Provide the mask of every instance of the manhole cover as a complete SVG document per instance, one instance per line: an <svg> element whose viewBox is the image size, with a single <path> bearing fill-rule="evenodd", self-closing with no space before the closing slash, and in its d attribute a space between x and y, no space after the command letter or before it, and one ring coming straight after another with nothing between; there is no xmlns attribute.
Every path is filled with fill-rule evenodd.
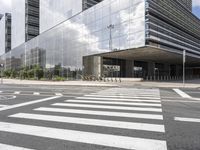
<svg viewBox="0 0 200 150"><path fill-rule="evenodd" d="M16 97L17 96L9 95L0 95L0 101L5 100L15 99Z"/></svg>

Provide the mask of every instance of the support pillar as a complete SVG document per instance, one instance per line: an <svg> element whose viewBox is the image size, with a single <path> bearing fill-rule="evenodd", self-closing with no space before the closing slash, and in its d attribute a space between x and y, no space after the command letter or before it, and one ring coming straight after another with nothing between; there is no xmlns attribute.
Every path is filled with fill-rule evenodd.
<svg viewBox="0 0 200 150"><path fill-rule="evenodd" d="M102 76L103 64L103 58L100 56L87 56L89 57L84 57L83 59L84 71L84 75L93 75L97 77Z"/></svg>
<svg viewBox="0 0 200 150"><path fill-rule="evenodd" d="M182 76L183 72L182 74L182 66L178 65L176 65L176 76L179 77L177 76Z"/></svg>
<svg viewBox="0 0 200 150"><path fill-rule="evenodd" d="M126 77L134 77L134 68L133 70L134 66L134 61L132 60L126 60Z"/></svg>
<svg viewBox="0 0 200 150"><path fill-rule="evenodd" d="M170 64L164 64L165 77L166 76L170 76Z"/></svg>
<svg viewBox="0 0 200 150"><path fill-rule="evenodd" d="M148 62L148 76L152 76L152 78L155 74L155 63L153 62Z"/></svg>

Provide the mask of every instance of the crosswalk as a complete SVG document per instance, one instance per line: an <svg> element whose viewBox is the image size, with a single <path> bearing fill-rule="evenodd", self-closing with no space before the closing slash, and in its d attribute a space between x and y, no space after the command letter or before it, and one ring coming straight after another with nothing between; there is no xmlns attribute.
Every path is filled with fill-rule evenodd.
<svg viewBox="0 0 200 150"><path fill-rule="evenodd" d="M49 138L59 140L63 140L88 144L122 149L143 150L167 150L167 144L164 137L165 135L165 127L163 122L162 107L159 89L143 89L121 88L111 88L95 93L85 95L81 97L77 97L73 99L64 100L61 102L52 103L48 106L35 108L33 110L26 112L20 112L9 116L9 118L16 118L22 120L27 120L54 123L61 123L65 125L65 128L54 128L44 125L36 125L4 122L0 122L0 132L7 132L15 134L20 134L45 138ZM138 134L123 136L117 132L122 132L126 130L141 132L149 135L149 138L139 136ZM72 124L75 126L89 126L89 129L95 128L104 130L104 132L91 130L87 131L81 130L76 130L67 125ZM15 148L9 148L15 150L22 150L17 147ZM105 132L110 130L114 131L113 133ZM162 135L162 140L158 135Z"/></svg>
<svg viewBox="0 0 200 150"><path fill-rule="evenodd" d="M120 98L127 99L138 99L142 98L144 100L142 101L148 100L151 98L156 99L154 100L159 99L160 95L160 93L155 94L155 93L149 92L154 90L150 89L143 89L143 90L142 94L136 90L134 92L130 93L118 93L115 91L110 91L107 93L100 92L98 93L93 93L84 95L84 93L75 93L51 92L26 91L0 91L0 94L6 94L23 95L32 95L36 96L49 95L63 96L72 95L83 95L85 96L77 97L79 99L92 99L102 100L106 98L111 98L116 99ZM185 92L180 89L170 89L177 95L181 97L179 98L186 98L191 99L192 97Z"/></svg>

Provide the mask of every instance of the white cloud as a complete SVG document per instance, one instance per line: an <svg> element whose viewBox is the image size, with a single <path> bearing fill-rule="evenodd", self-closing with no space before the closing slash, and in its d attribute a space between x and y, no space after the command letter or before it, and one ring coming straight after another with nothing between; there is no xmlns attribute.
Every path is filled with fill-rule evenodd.
<svg viewBox="0 0 200 150"><path fill-rule="evenodd" d="M193 0L193 7L200 7L200 0Z"/></svg>

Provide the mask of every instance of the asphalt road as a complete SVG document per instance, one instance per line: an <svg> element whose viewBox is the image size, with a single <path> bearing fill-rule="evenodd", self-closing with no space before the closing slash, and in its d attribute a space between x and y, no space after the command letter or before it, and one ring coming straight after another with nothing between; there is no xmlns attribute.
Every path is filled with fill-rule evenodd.
<svg viewBox="0 0 200 150"><path fill-rule="evenodd" d="M135 88L133 87L110 88L106 87L98 87L58 86L54 87L50 86L34 86L0 85L0 150L121 150L125 149L144 150L200 150L200 89L174 89L164 88L160 89L154 88L154 89L142 87Z"/></svg>

